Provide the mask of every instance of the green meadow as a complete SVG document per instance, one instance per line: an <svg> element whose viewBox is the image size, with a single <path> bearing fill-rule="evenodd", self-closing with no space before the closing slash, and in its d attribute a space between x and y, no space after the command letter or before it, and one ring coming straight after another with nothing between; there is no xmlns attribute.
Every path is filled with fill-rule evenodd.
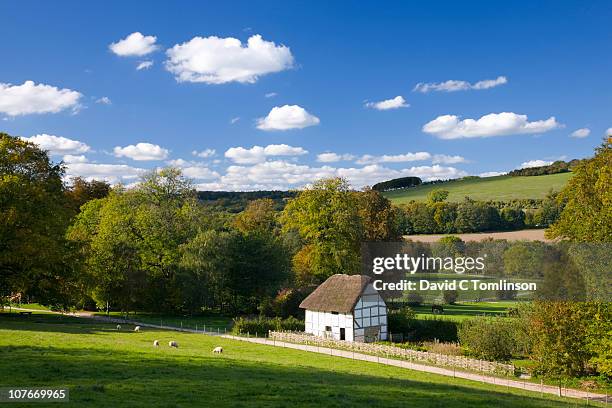
<svg viewBox="0 0 612 408"><path fill-rule="evenodd" d="M501 176L482 178L454 180L438 184L431 184L387 192L383 194L395 204L405 203L412 200L421 201L426 201L428 193L439 188L450 192L447 201L460 202L467 196L475 200L485 201L489 200L504 201L515 199L541 199L545 197L549 190L560 191L571 177L573 173L559 173L550 175L534 176Z"/></svg>
<svg viewBox="0 0 612 408"><path fill-rule="evenodd" d="M92 407L107 406L158 407L216 406L291 407L323 406L446 407L490 407L493 400L497 407L565 407L567 403L559 398L513 389L341 358L242 342L219 337L144 328L140 333L132 332L132 326L124 326L120 332L112 325L82 319L46 314L34 314L28 317L3 312L0 316L0 370L3 374L3 386L28 387L66 387L70 389L70 401L66 406ZM223 346L224 354L216 355L211 352L214 346ZM179 342L178 350L167 346L169 339ZM58 404L33 403L25 406L39 407ZM152 347L155 339L160 340L161 347Z"/></svg>

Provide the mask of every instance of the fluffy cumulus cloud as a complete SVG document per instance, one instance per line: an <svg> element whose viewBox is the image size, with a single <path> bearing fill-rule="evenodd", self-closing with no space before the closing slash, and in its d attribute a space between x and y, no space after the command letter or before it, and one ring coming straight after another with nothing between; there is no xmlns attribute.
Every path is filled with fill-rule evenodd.
<svg viewBox="0 0 612 408"><path fill-rule="evenodd" d="M43 150L49 151L53 155L57 155L80 154L85 153L91 150L90 146L82 142L64 137L46 134L39 134L29 137L22 137L21 139L35 144Z"/></svg>
<svg viewBox="0 0 612 408"><path fill-rule="evenodd" d="M88 162L88 160L85 155L72 155L68 154L63 156L62 161L65 163L84 163Z"/></svg>
<svg viewBox="0 0 612 408"><path fill-rule="evenodd" d="M464 157L457 155L456 155L435 154L432 159L432 163L435 164L451 164L466 163L467 161Z"/></svg>
<svg viewBox="0 0 612 408"><path fill-rule="evenodd" d="M586 128L580 128L571 133L570 136L576 138L584 138L590 135L591 132L590 129Z"/></svg>
<svg viewBox="0 0 612 408"><path fill-rule="evenodd" d="M117 157L126 157L138 161L163 160L167 158L169 154L169 150L161 147L161 146L149 143L142 143L142 142L135 145L129 145L124 147L116 146L113 150L114 155Z"/></svg>
<svg viewBox="0 0 612 408"><path fill-rule="evenodd" d="M545 120L529 122L527 115L522 115L511 112L503 112L485 115L478 119L467 119L461 120L457 115L442 115L424 125L422 131L431 134L443 139L473 138L520 134L533 134L546 132L563 126L556 121L555 117L551 117Z"/></svg>
<svg viewBox="0 0 612 408"><path fill-rule="evenodd" d="M285 105L273 108L266 117L257 119L257 129L268 131L279 130L301 129L306 127L318 125L320 123L320 119L306 111L305 109L297 105Z"/></svg>
<svg viewBox="0 0 612 408"><path fill-rule="evenodd" d="M489 79L483 80L473 83L461 80L450 80L439 83L418 83L412 91L426 93L434 91L439 92L451 92L469 90L483 90L499 86L508 83L506 76L500 76L495 79Z"/></svg>
<svg viewBox="0 0 612 408"><path fill-rule="evenodd" d="M361 156L356 162L358 164L389 163L396 163L428 160L432 157L430 153L426 152L417 152L415 153L410 153L394 155L381 155L383 156L365 155Z"/></svg>
<svg viewBox="0 0 612 408"><path fill-rule="evenodd" d="M347 178L354 187L358 188L392 178L408 176L418 176L425 180L454 178L466 176L465 172L452 167L446 167L437 165L412 167L399 170L387 168L379 164L374 164L356 168L337 168L327 165L316 167L279 160L277 161L268 161L249 166L242 166L236 165L228 167L227 172L214 182L198 184L198 188L205 190L243 190L299 188L309 184L321 178L338 176Z"/></svg>
<svg viewBox="0 0 612 408"><path fill-rule="evenodd" d="M61 89L54 86L43 84L37 84L32 81L26 81L20 85L14 85L7 83L0 83L0 113L12 116L17 116L31 114L56 113L68 109L76 112L80 107L79 101L82 96L79 92L65 88Z"/></svg>
<svg viewBox="0 0 612 408"><path fill-rule="evenodd" d="M141 70L145 70L150 68L154 65L154 61L150 60L144 60L146 61L142 61L136 66L136 70L140 71Z"/></svg>
<svg viewBox="0 0 612 408"><path fill-rule="evenodd" d="M201 82L211 84L221 84L230 82L253 83L257 81L260 76L285 70L291 68L294 63L294 58L289 48L283 45L278 45L271 41L266 41L259 35L252 35L245 45L237 38L220 38L215 36L205 37L195 37L185 43L177 44L166 51L167 57L165 64L167 70L174 74L177 81L182 82Z"/></svg>
<svg viewBox="0 0 612 408"><path fill-rule="evenodd" d="M97 99L95 102L99 104L110 105L112 104L112 102L110 98L105 96L102 97Z"/></svg>
<svg viewBox="0 0 612 408"><path fill-rule="evenodd" d="M481 173L477 176L485 178L488 177L492 177L504 175L507 174L504 172L491 171L487 172Z"/></svg>
<svg viewBox="0 0 612 408"><path fill-rule="evenodd" d="M197 150L192 151L192 155L203 158L209 158L215 156L217 150L208 148L206 149L201 151L197 151Z"/></svg>
<svg viewBox="0 0 612 408"><path fill-rule="evenodd" d="M105 164L77 161L66 164L66 178L69 179L73 177L81 177L90 180L104 180L112 184L120 183L125 184L133 183L148 170L133 167L123 164Z"/></svg>
<svg viewBox="0 0 612 408"><path fill-rule="evenodd" d="M609 127L606 131L606 136L608 137L612 137L612 126L610 129Z"/></svg>
<svg viewBox="0 0 612 408"><path fill-rule="evenodd" d="M553 161L539 160L532 160L524 162L520 165L520 168L527 168L545 166L550 165L554 162Z"/></svg>
<svg viewBox="0 0 612 408"><path fill-rule="evenodd" d="M365 105L366 107L378 110L386 110L402 108L408 107L410 106L402 96L397 96L394 98L385 100L377 102L367 102Z"/></svg>
<svg viewBox="0 0 612 408"><path fill-rule="evenodd" d="M109 49L115 54L122 57L137 56L143 56L154 52L158 47L156 44L156 36L146 36L137 31L128 35L127 37L109 45Z"/></svg>
<svg viewBox="0 0 612 408"><path fill-rule="evenodd" d="M329 163L343 161L348 161L352 160L356 157L355 156L351 154L339 154L331 152L326 152L317 155L317 161L320 162L325 163Z"/></svg>
<svg viewBox="0 0 612 408"><path fill-rule="evenodd" d="M299 156L309 153L301 147L295 147L284 144L279 144L277 145L269 145L265 147L259 146L254 146L249 149L241 147L233 147L228 149L225 153L225 157L231 160L235 163L242 164L252 164L264 162L268 156Z"/></svg>
<svg viewBox="0 0 612 408"><path fill-rule="evenodd" d="M171 166L179 168L182 170L184 176L198 181L207 180L214 180L220 177L219 173L207 167L205 163L198 162L181 159L174 159L176 160L171 160L165 163Z"/></svg>

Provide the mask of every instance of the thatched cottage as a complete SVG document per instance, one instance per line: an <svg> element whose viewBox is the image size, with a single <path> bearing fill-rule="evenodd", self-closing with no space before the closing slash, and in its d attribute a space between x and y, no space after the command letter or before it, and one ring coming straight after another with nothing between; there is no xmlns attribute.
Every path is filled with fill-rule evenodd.
<svg viewBox="0 0 612 408"><path fill-rule="evenodd" d="M341 340L363 342L370 342L380 340L387 340L388 332L386 303L374 288L368 276L335 274L324 282L300 304L300 308L305 309L305 331L314 335Z"/></svg>

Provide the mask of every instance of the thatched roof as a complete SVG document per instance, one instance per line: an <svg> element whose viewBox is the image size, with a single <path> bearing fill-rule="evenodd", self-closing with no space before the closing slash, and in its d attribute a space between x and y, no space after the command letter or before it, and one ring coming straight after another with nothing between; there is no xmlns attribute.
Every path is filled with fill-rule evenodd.
<svg viewBox="0 0 612 408"><path fill-rule="evenodd" d="M346 313L352 312L359 298L367 285L370 281L370 277L362 275L351 275L337 274L330 277L311 293L307 298L302 301L299 307L305 309L319 311Z"/></svg>

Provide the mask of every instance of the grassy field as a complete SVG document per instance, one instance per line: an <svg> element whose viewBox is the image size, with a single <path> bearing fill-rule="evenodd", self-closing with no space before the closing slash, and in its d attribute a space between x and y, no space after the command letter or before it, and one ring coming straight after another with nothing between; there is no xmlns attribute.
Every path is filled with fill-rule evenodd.
<svg viewBox="0 0 612 408"><path fill-rule="evenodd" d="M232 318L218 314L209 314L194 316L177 316L161 314L137 312L131 312L128 317L129 320L158 325L166 326L181 327L202 330L205 328L208 331L219 329L221 333L222 331L231 329L232 323ZM124 317L120 312L111 312L109 317L120 318ZM107 316L105 312L98 312L94 315Z"/></svg>
<svg viewBox="0 0 612 408"><path fill-rule="evenodd" d="M343 407L347 406L424 407L490 407L494 400L496 407L564 407L568 404L555 396L542 396L538 394L370 363L195 334L146 329L138 334L127 329L118 333L112 325L56 315L38 314L28 317L0 314L0 370L3 374L3 386L26 386L68 387L70 391L70 406L186 407L195 405L206 406L277 406L281 407L310 406ZM210 350L218 344L224 347L224 355L213 355ZM179 349L170 349L166 343L171 339L179 342ZM159 339L163 344L158 349L152 346L153 339ZM54 404L32 403L32 408Z"/></svg>
<svg viewBox="0 0 612 408"><path fill-rule="evenodd" d="M405 203L412 200L425 201L429 192L436 189L443 189L449 191L448 201L460 202L467 196L476 200L496 200L503 201L513 199L543 199L550 189L558 191L564 186L571 176L571 173L560 173L551 175L537 176L522 176L516 177L502 176L474 179L452 181L441 184L426 185L417 187L387 192L383 194L395 204Z"/></svg>
<svg viewBox="0 0 612 408"><path fill-rule="evenodd" d="M498 301L496 302L464 302L451 305L443 305L444 309L444 314L437 314L436 317L456 321L461 321L475 316L490 315L488 316L500 315L504 315L509 307L516 307L520 302L512 301ZM415 312L418 317L427 317L434 316L431 311L431 305L423 305L411 307Z"/></svg>

